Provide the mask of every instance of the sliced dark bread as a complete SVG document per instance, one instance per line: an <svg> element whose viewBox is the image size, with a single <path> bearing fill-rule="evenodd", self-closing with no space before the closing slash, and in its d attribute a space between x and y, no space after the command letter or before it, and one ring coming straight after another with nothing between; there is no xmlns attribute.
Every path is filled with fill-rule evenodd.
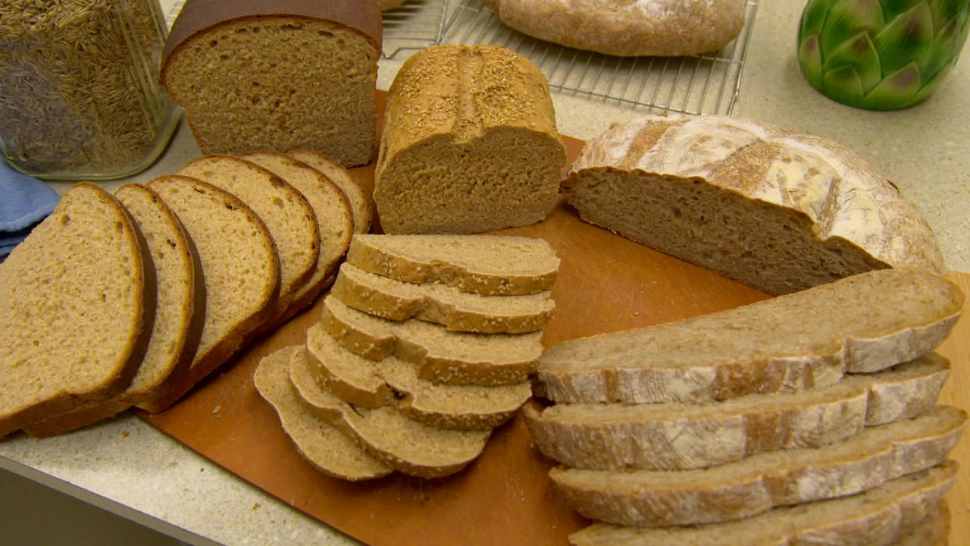
<svg viewBox="0 0 970 546"><path fill-rule="evenodd" d="M943 277L918 269L890 269L862 274L793 294L718 313L652 327L573 340L548 348L537 373L536 394L558 402L581 403L610 402L652 403L657 402L700 402L722 400L754 393L788 392L834 384L847 372L874 372L923 355L942 343L960 316L964 297L958 288Z"/></svg>
<svg viewBox="0 0 970 546"><path fill-rule="evenodd" d="M353 233L369 233L373 221L375 208L371 197L350 173L347 169L318 152L307 148L302 148L287 152L288 155L320 172L339 188L349 202L353 220Z"/></svg>

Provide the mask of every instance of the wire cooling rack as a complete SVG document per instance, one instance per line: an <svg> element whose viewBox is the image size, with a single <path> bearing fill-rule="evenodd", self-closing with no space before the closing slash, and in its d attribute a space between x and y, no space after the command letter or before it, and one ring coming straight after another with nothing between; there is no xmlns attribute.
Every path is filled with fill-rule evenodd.
<svg viewBox="0 0 970 546"><path fill-rule="evenodd" d="M411 0L396 8L383 13L383 46L382 57L391 59L403 51L420 49L439 43L443 33L448 0ZM187 0L160 0L166 20L170 28Z"/></svg>
<svg viewBox="0 0 970 546"><path fill-rule="evenodd" d="M747 50L758 7L758 0L746 0L745 24L739 36L719 51L709 54L681 57L645 57L621 58L572 49L533 38L504 26L494 14L477 0L462 0L445 27L441 43L473 45L489 44L507 47L527 57L546 73L552 91L650 108L662 111L695 114L730 114L738 97Z"/></svg>

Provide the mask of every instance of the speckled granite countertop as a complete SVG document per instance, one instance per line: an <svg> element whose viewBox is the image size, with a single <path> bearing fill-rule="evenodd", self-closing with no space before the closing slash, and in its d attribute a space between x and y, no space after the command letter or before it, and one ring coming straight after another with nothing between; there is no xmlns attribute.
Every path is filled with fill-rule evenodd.
<svg viewBox="0 0 970 546"><path fill-rule="evenodd" d="M231 475L132 416L123 415L87 429L41 441L18 435L0 442L0 467L21 473L192 543L257 544L349 544L350 540ZM939 236L950 269L970 272L970 152L970 66L966 59L960 62L940 90L928 102L905 111L884 113L856 110L834 103L815 92L800 76L794 54L796 27L804 0L762 0L751 40L741 93L733 114L774 123L837 140L855 151L893 181L922 210ZM591 138L615 120L631 119L644 111L600 101L554 94L560 132L580 138ZM142 181L171 172L200 153L184 124L160 163L132 180ZM386 90L400 66L400 60L381 62L379 87ZM121 182L104 184L113 190Z"/></svg>

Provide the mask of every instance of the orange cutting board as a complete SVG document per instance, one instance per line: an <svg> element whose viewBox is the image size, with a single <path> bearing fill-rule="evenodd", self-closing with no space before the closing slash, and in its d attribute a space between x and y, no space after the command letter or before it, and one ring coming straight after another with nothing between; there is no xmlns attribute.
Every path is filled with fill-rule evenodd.
<svg viewBox="0 0 970 546"><path fill-rule="evenodd" d="M307 329L320 318L321 301L272 334L262 338L170 410L154 416L139 412L141 418L238 476L313 517L363 542L381 545L566 545L568 535L589 523L571 511L552 489L546 474L551 464L534 447L521 415L495 431L483 455L462 473L440 480L422 480L396 474L375 481L354 484L324 476L302 459L282 430L274 410L256 393L251 377L260 358L280 348L305 342ZM545 346L581 336L646 326L734 307L766 298L764 294L581 221L573 210L561 204L546 221L538 225L500 232L546 239L563 261L554 289L555 315L543 334ZM970 398L970 327L964 318L941 352L954 360L954 371L943 399L967 409ZM955 537L970 537L968 510L970 490L967 473L962 471L957 488L950 496L954 522L952 544L961 544ZM352 171L365 186L373 188L372 165ZM968 441L963 441L953 456L970 467ZM570 163L582 148L582 141L566 139ZM968 291L970 275L953 276Z"/></svg>

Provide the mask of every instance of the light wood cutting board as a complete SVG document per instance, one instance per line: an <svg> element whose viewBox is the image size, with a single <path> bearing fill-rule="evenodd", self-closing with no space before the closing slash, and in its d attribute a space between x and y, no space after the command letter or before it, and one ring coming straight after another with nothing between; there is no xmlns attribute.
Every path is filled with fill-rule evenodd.
<svg viewBox="0 0 970 546"><path fill-rule="evenodd" d="M153 416L139 412L141 418L247 481L313 517L364 542L381 545L565 545L567 535L589 523L572 512L551 488L546 474L551 464L536 451L521 416L495 431L482 457L457 476L428 481L396 475L356 485L324 476L303 460L282 431L274 410L257 395L251 379L260 358L282 347L306 342L306 330L318 320L321 307L319 303L272 334L261 339L169 411ZM766 298L764 294L580 221L574 211L561 204L543 224L501 232L546 239L562 260L560 274L552 291L557 305L555 315L544 334L544 345L587 335L651 325L734 307ZM943 402L970 409L970 320L964 317L940 352L953 360L953 373L944 393ZM954 519L951 544L963 544L970 532L970 442L963 440L952 456L966 466L949 498ZM365 186L373 186L373 166L352 171ZM567 139L570 163L580 151L583 142ZM954 274L950 277L970 293L970 275Z"/></svg>

